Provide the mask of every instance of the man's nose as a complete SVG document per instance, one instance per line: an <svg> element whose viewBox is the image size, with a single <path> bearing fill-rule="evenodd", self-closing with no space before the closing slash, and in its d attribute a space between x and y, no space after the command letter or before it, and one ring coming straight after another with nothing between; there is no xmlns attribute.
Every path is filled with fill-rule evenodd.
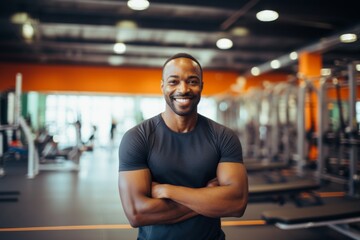
<svg viewBox="0 0 360 240"><path fill-rule="evenodd" d="M178 91L182 93L185 93L189 91L189 89L188 85L186 81L180 81L180 82L179 86Z"/></svg>

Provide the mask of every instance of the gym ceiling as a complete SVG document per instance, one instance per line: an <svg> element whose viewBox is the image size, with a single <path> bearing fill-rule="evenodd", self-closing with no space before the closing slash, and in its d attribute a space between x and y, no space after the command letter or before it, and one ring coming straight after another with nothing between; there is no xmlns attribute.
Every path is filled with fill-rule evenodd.
<svg viewBox="0 0 360 240"><path fill-rule="evenodd" d="M296 0L292 1L274 0L149 0L151 6L141 11L129 9L126 0L0 0L0 61L8 63L31 63L128 67L161 67L166 58L177 52L188 52L197 57L206 69L227 70L235 71L242 75L250 74L252 68L257 67L261 72L278 71L289 73L297 73L296 55L304 51L322 53L324 67L333 67L346 62L360 59L360 13L355 0L330 1L326 0ZM256 14L264 9L275 10L280 16L274 21L262 22L257 19ZM357 35L357 41L343 44L338 37L346 32ZM230 39L234 45L229 49L219 49L216 44L220 38ZM278 66L274 69L269 66L273 60L278 60ZM119 43L116 50L117 54L114 50L114 43ZM291 52L294 59L288 57Z"/></svg>

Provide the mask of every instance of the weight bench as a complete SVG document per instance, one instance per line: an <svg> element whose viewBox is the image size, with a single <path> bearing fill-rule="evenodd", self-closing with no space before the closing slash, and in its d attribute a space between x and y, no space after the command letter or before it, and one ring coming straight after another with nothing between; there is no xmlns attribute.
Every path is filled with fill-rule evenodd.
<svg viewBox="0 0 360 240"><path fill-rule="evenodd" d="M318 206L307 207L305 208L287 208L276 210L264 211L262 214L262 219L266 221L267 224L272 224L281 229L287 230L326 226L331 228L353 239L360 239L360 231L352 228L351 227L350 223L360 222L360 200L345 200L345 199L340 202Z"/></svg>
<svg viewBox="0 0 360 240"><path fill-rule="evenodd" d="M281 170L287 169L291 168L290 167L289 163L281 162L270 162L266 161L256 162L252 161L247 163L245 160L244 164L248 173L263 173L263 176L267 182L271 183L278 182L285 182L287 181L286 177L282 174Z"/></svg>
<svg viewBox="0 0 360 240"><path fill-rule="evenodd" d="M252 162L246 163L246 161L245 160L244 164L246 168L247 172L251 173L252 172L256 172L271 171L280 170L289 168L289 164L288 163L280 162Z"/></svg>
<svg viewBox="0 0 360 240"><path fill-rule="evenodd" d="M307 193L315 199L315 204L318 205L322 204L321 200L313 191L320 188L320 184L313 180L301 179L299 180L291 181L287 182L275 183L268 184L250 185L249 188L249 202L254 202L260 199L265 199L275 201L281 203L279 204L284 204L286 196L290 197L299 206L303 206L305 202L300 199L300 195L303 193Z"/></svg>

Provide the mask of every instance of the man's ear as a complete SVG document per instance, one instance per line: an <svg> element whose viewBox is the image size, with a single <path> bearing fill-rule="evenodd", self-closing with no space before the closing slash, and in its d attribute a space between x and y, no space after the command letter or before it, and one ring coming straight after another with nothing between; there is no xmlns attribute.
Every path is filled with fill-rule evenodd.
<svg viewBox="0 0 360 240"><path fill-rule="evenodd" d="M162 79L160 82L160 87L163 94L163 87L164 83Z"/></svg>
<svg viewBox="0 0 360 240"><path fill-rule="evenodd" d="M201 92L203 89L204 82L202 81L201 81Z"/></svg>

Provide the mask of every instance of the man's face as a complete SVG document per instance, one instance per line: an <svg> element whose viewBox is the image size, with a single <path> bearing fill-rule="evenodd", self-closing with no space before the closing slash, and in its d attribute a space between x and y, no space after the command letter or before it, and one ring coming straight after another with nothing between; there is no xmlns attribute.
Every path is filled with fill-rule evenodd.
<svg viewBox="0 0 360 240"><path fill-rule="evenodd" d="M175 114L182 116L187 116L197 111L197 106L201 98L201 92L203 87L203 83L201 77L202 76L200 68L193 60L186 58L178 58L172 60L168 62L164 68L163 73L163 79L161 82L161 87L168 107L170 107Z"/></svg>

